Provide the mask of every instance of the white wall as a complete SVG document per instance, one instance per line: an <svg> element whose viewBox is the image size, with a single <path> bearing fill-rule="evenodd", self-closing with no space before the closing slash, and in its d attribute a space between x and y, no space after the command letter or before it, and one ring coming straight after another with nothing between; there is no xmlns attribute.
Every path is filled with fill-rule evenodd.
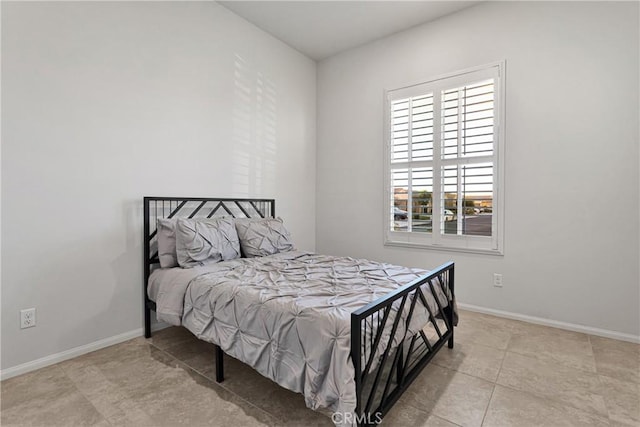
<svg viewBox="0 0 640 427"><path fill-rule="evenodd" d="M142 327L142 196L154 196L273 197L300 248L315 249L316 68L315 63L213 2L132 2L2 3L2 369L8 368ZM19 309L37 307L37 327L19 330Z"/></svg>
<svg viewBox="0 0 640 427"><path fill-rule="evenodd" d="M639 133L639 28L637 3L585 2L502 2L482 4L319 62L318 73L317 248L319 252L357 256L421 267L434 267L449 259L456 261L457 294L460 301L468 304L633 335L640 335L638 159ZM505 59L506 63L506 177L505 252L503 257L389 247L383 247L383 92L446 73ZM491 287L493 271L504 274L504 289Z"/></svg>

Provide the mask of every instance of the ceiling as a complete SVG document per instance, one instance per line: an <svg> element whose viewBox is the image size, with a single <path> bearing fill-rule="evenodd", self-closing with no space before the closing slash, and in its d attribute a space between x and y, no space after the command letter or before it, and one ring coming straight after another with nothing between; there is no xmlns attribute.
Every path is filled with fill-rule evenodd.
<svg viewBox="0 0 640 427"><path fill-rule="evenodd" d="M235 1L219 1L223 6L311 58L315 60L321 60L340 52L438 18L476 4L478 1L321 1L319 1Z"/></svg>

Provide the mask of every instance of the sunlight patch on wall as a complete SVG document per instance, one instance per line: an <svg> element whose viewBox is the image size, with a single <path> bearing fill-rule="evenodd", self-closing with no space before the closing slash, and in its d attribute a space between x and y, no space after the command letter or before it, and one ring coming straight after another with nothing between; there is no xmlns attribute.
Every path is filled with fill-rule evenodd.
<svg viewBox="0 0 640 427"><path fill-rule="evenodd" d="M276 133L277 117L277 87L271 78L253 67L240 55L236 54L234 64L233 144L233 194L239 196L265 196L275 190L275 176L277 165L277 137Z"/></svg>

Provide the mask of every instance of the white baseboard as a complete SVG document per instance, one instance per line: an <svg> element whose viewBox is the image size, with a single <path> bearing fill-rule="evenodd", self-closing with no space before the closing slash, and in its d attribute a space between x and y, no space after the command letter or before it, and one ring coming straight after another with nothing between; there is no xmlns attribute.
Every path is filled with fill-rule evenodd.
<svg viewBox="0 0 640 427"><path fill-rule="evenodd" d="M138 337L143 336L143 329L140 328L110 337L54 354L32 361L8 368L0 371L0 381L39 369L48 366L76 357L107 347ZM152 324L152 331L157 331L172 326L163 322Z"/></svg>
<svg viewBox="0 0 640 427"><path fill-rule="evenodd" d="M134 330L100 340L61 352L5 369L0 371L0 380L4 380L15 376L39 369L48 366L91 352L135 338L143 335L142 327Z"/></svg>
<svg viewBox="0 0 640 427"><path fill-rule="evenodd" d="M640 343L640 336L602 329L576 324L547 319L494 309L487 308L463 303L458 303L458 307L465 310L472 311L525 322L567 330L598 336L636 343Z"/></svg>
<svg viewBox="0 0 640 427"><path fill-rule="evenodd" d="M0 371L0 380L3 380L32 371L48 366L88 353L113 345L138 337L143 335L142 327L134 330L110 337L68 350L15 366Z"/></svg>

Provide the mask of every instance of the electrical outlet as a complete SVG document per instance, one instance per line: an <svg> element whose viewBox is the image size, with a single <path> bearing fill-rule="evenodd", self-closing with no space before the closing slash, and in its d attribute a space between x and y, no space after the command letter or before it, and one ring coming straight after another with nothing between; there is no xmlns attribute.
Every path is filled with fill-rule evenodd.
<svg viewBox="0 0 640 427"><path fill-rule="evenodd" d="M28 328L36 326L36 308L30 308L28 309L24 309L20 311L20 325L21 329Z"/></svg>
<svg viewBox="0 0 640 427"><path fill-rule="evenodd" d="M503 287L503 279L502 274L494 273L493 282L493 286L496 287Z"/></svg>

